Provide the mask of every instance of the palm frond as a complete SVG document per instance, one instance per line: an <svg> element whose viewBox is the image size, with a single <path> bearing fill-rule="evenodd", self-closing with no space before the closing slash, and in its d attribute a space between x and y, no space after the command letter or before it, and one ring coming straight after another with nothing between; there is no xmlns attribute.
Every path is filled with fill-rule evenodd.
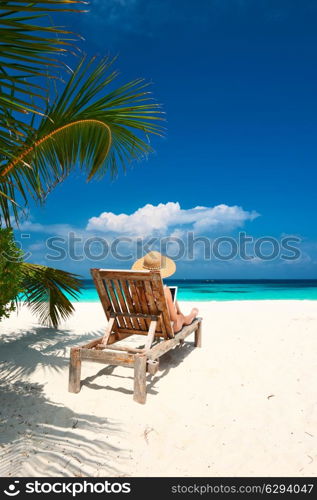
<svg viewBox="0 0 317 500"><path fill-rule="evenodd" d="M68 296L77 300L82 283L77 275L64 271L45 266L27 263L22 263L23 283L26 304L38 318L43 325L52 326L56 329L61 321L66 319L74 312L74 307Z"/></svg>
<svg viewBox="0 0 317 500"><path fill-rule="evenodd" d="M23 146L7 149L7 157L0 162L0 189L11 199L5 198L2 202L3 217L8 225L10 209L10 199L17 202L19 196L26 203L29 195L39 200L44 200L48 192L66 177L77 163L86 174L89 181L94 177L102 177L108 170L112 176L117 174L120 167L125 168L132 160L139 159L149 154L152 150L149 140L149 135L163 135L163 129L161 123L163 116L159 105L153 101L146 82L140 79L132 81L113 90L107 90L118 75L112 68L113 60L107 58L97 63L93 60L83 57L60 93L48 107L36 130L23 130L24 137L15 139Z"/></svg>
<svg viewBox="0 0 317 500"><path fill-rule="evenodd" d="M63 61L56 57L74 47L74 41L78 40L78 36L71 32L60 27L53 26L48 14L52 12L83 12L77 6L88 3L81 0L60 0L56 1L46 0L0 0L0 109L10 109L14 112L13 119L22 113L31 113L42 114L40 107L45 108L47 96L44 88L41 93L34 92L35 88L41 87L32 81L37 78L46 79L57 77L57 70L63 66ZM4 123L0 115L0 155L5 152L5 143L2 132L8 125ZM13 131L19 129L19 122L12 119L8 130ZM35 104L35 99L40 102Z"/></svg>

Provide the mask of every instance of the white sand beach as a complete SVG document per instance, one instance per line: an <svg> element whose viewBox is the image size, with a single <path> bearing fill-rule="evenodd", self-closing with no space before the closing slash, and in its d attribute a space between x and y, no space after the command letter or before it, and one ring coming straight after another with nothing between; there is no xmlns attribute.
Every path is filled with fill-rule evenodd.
<svg viewBox="0 0 317 500"><path fill-rule="evenodd" d="M79 394L67 393L69 348L102 335L106 322L99 303L78 303L74 316L57 331L39 326L29 312L25 309L0 324L1 400L0 476L312 476L317 475L317 388L315 380L317 364L317 302L311 301L196 302L203 317L203 344L201 349L193 347L193 337L161 358L160 371L153 377L148 377L148 393L146 406L133 402L133 371L127 368L85 363L82 372L83 386ZM194 304L182 303L183 308L187 309Z"/></svg>

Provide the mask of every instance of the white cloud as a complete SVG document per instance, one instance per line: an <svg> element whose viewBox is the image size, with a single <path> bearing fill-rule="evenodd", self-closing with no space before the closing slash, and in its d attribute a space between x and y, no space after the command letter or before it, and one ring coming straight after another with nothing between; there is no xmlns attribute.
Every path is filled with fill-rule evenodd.
<svg viewBox="0 0 317 500"><path fill-rule="evenodd" d="M49 234L57 234L61 236L66 235L70 232L76 230L68 224L49 224L45 225L40 223L34 222L31 220L27 220L18 225L20 226L15 229L21 232L35 232Z"/></svg>
<svg viewBox="0 0 317 500"><path fill-rule="evenodd" d="M249 212L238 206L230 206L223 204L212 207L205 207L199 206L189 209L182 209L178 202L169 202L156 205L148 204L140 208L131 214L115 214L112 212L103 212L99 216L90 218L86 229L90 231L96 230L105 233L109 232L134 236L141 236L145 237L154 234L166 234L171 233L175 234L175 231L179 231L186 226L186 230L192 230L198 233L213 233L225 230L229 231L243 226L246 221L254 219L260 215L256 211Z"/></svg>
<svg viewBox="0 0 317 500"><path fill-rule="evenodd" d="M40 251L38 252L42 252L45 251L46 247L45 242L43 241L38 241L28 246L28 251L34 253Z"/></svg>

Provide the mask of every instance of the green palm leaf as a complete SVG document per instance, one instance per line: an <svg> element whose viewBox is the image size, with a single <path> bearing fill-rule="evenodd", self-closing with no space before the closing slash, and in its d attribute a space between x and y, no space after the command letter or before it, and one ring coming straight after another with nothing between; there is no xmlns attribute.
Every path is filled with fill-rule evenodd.
<svg viewBox="0 0 317 500"><path fill-rule="evenodd" d="M56 329L60 322L68 318L74 312L74 307L66 294L75 299L78 297L79 292L81 285L81 281L78 276L68 272L39 265L27 263L22 263L22 269L23 279L22 283L26 300L26 304L38 318L43 325L52 326Z"/></svg>
<svg viewBox="0 0 317 500"><path fill-rule="evenodd" d="M74 6L87 3L80 0L60 0L56 1L46 0L0 0L0 109L10 109L16 113L10 123L4 123L0 115L0 155L5 152L5 142L2 132L7 129L13 133L19 129L19 120L14 120L20 113L32 113L41 114L42 110L39 106L45 107L47 96L44 88L41 93L34 90L41 88L33 80L38 78L45 79L58 77L57 69L63 67L63 62L55 56L66 52L71 48L76 37L73 33L61 28L52 26L48 14L55 11L64 12L81 12L81 10L70 8ZM35 104L34 99L42 101Z"/></svg>
<svg viewBox="0 0 317 500"><path fill-rule="evenodd" d="M6 156L0 163L0 190L8 196L2 200L2 212L6 225L10 224L10 213L18 218L18 210L10 201L17 203L21 199L25 204L30 195L39 200L44 200L46 196L58 183L62 181L77 164L86 174L89 181L94 177L102 177L108 170L112 176L117 174L120 166L124 168L133 160L142 158L153 151L148 139L150 134L162 135L163 129L161 125L162 115L159 105L154 102L148 90L148 84L140 79L128 83L113 90L107 90L119 74L111 69L113 62L109 58L96 63L94 59L87 60L84 56L70 76L63 90L47 108L36 130L25 128L23 138L17 138L21 146L8 147Z"/></svg>

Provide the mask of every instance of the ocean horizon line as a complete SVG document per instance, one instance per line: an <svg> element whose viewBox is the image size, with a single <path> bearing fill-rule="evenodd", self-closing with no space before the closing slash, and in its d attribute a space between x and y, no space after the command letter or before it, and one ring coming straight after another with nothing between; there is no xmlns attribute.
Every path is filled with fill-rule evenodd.
<svg viewBox="0 0 317 500"><path fill-rule="evenodd" d="M187 278L181 279L170 279L164 280L167 285L178 287L177 294L178 301L225 301L258 300L317 300L317 279L213 279L191 279ZM83 286L78 300L81 302L97 302L99 298L92 279L83 279Z"/></svg>

